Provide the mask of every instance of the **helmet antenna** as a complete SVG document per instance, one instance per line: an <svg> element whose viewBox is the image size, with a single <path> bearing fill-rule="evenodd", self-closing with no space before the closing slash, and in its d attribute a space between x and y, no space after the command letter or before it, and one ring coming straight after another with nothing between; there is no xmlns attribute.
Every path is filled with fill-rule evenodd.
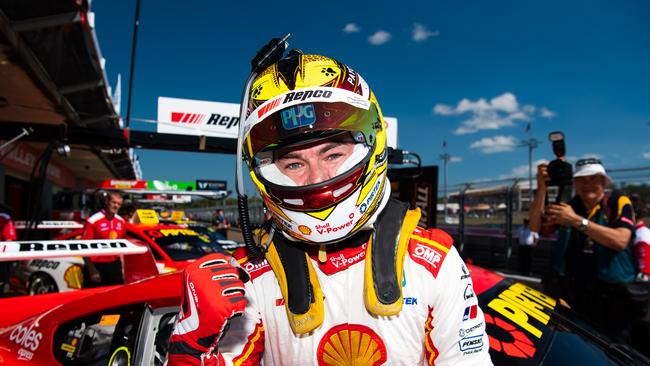
<svg viewBox="0 0 650 366"><path fill-rule="evenodd" d="M248 107L249 91L252 84L259 73L267 67L281 59L288 46L287 38L291 37L289 33L281 38L273 38L257 52L255 56L251 61L251 72L244 87L240 108L240 119L237 148L236 167L236 181L238 210L243 239L246 246L253 256L261 256L264 252L255 244L250 223L247 196L244 187L242 165L242 149L243 139L245 132L245 124L246 112ZM273 231L268 235L270 240Z"/></svg>

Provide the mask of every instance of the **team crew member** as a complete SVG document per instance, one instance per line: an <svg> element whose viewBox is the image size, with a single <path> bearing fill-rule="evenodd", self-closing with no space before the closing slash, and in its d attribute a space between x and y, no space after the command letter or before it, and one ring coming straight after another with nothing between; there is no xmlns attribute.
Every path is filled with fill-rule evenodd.
<svg viewBox="0 0 650 366"><path fill-rule="evenodd" d="M539 164L537 177L538 189L529 214L531 231L540 231L542 214L546 215L548 223L559 227L556 257L564 259L556 269L560 274L562 289L558 296L565 298L574 309L588 316L593 322L601 324L619 341L629 342L631 321L630 300L625 285L634 281L636 274L635 262L632 251L634 234L634 214L632 204L627 196L614 192L609 196L605 196L605 188L611 181L599 159L583 159L576 162L574 175L575 195L568 203L551 204L544 208L544 200L546 193L546 183L549 178L546 164Z"/></svg>
<svg viewBox="0 0 650 366"><path fill-rule="evenodd" d="M213 216L213 225L216 231L222 235L224 239L228 239L228 228L230 228L230 224L225 216L223 209L218 209Z"/></svg>
<svg viewBox="0 0 650 366"><path fill-rule="evenodd" d="M0 202L0 241L13 241L17 240L17 236L14 224L9 213L11 209L3 203ZM5 286L8 282L10 275L10 268L11 262L0 262L0 297L4 294Z"/></svg>
<svg viewBox="0 0 650 366"><path fill-rule="evenodd" d="M472 281L449 235L439 230L416 227L420 217L420 210L408 210L408 204L390 199L390 183L387 178L386 129L377 100L359 74L340 62L326 57L291 51L288 55L259 74L252 86L242 141L250 174L271 215L276 231L261 259L235 254L245 272L232 266L224 255L211 255L190 265L184 272L185 292L180 318L171 337L169 364L174 365L426 365L490 365L489 341L485 332L484 317L473 289ZM472 329L471 335L459 336L459 329Z"/></svg>
<svg viewBox="0 0 650 366"><path fill-rule="evenodd" d="M122 204L123 200L122 196L116 192L111 192L105 197L104 204L104 208L87 219L82 236L82 240L99 239L121 239L126 237L126 231L125 220L117 214ZM119 256L98 256L84 258L88 280L87 285L91 287L119 284L123 283L122 264Z"/></svg>

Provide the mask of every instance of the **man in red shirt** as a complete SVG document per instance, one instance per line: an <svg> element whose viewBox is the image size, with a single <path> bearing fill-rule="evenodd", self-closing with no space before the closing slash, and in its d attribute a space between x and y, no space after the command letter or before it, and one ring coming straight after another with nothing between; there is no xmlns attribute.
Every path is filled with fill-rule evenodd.
<svg viewBox="0 0 650 366"><path fill-rule="evenodd" d="M11 218L8 213L11 209L9 207L0 202L0 241L12 241L17 240L17 236L16 232L15 227ZM10 262L0 262L0 297L2 297L4 293L5 284L7 283L10 275Z"/></svg>
<svg viewBox="0 0 650 366"><path fill-rule="evenodd" d="M85 240L100 239L112 239L125 238L126 234L126 221L116 213L122 205L123 199L119 193L115 192L111 192L105 197L104 208L87 219L83 234L81 239ZM119 284L123 283L122 266L119 256L98 256L84 258L87 275L89 280L85 282L89 287Z"/></svg>

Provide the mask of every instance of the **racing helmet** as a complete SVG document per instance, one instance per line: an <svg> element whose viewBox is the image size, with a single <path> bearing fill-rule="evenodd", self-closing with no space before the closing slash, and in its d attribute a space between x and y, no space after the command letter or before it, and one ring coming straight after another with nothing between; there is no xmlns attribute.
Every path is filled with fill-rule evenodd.
<svg viewBox="0 0 650 366"><path fill-rule="evenodd" d="M243 155L252 179L275 223L288 238L309 244L324 245L336 243L371 225L389 198L391 189L387 179L386 126L377 100L365 81L357 72L340 62L324 56L307 54L292 49L288 55L260 72L251 85L247 107L247 116L243 124ZM279 151L288 148L310 146L329 140L351 142L353 147L347 159L337 168L335 176L313 184L299 185L280 170L277 165Z"/></svg>

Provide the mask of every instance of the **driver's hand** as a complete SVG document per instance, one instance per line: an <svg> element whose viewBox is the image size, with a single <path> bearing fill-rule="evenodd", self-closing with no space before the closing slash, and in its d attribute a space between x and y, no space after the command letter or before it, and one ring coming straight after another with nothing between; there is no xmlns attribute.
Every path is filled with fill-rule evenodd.
<svg viewBox="0 0 650 366"><path fill-rule="evenodd" d="M183 293L182 306L178 321L175 326L170 342L168 365L217 365L217 342L223 334L229 319L244 314L246 303L244 282L248 280L247 274L241 268L236 268L229 263L229 257L222 254L211 254L194 262L184 270Z"/></svg>

